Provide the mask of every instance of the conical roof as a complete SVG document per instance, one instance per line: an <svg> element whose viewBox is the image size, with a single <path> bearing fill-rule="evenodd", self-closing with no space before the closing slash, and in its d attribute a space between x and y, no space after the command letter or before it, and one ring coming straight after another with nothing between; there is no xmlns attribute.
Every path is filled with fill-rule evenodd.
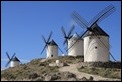
<svg viewBox="0 0 122 82"><path fill-rule="evenodd" d="M88 30L84 35L84 37L89 36L100 35L104 36L108 36L109 38L109 35L96 24L94 25L90 28L94 31L92 32ZM96 33L93 33L94 32Z"/></svg>
<svg viewBox="0 0 122 82"><path fill-rule="evenodd" d="M81 37L76 33L72 35L74 36L70 37L73 39L79 39ZM82 38L81 39L82 41Z"/></svg>
<svg viewBox="0 0 122 82"><path fill-rule="evenodd" d="M54 45L58 46L54 40L53 40L48 44L50 45Z"/></svg>
<svg viewBox="0 0 122 82"><path fill-rule="evenodd" d="M71 37L78 38L79 38L79 37L76 33Z"/></svg>
<svg viewBox="0 0 122 82"><path fill-rule="evenodd" d="M19 61L20 63L20 61L16 56L10 61Z"/></svg>
<svg viewBox="0 0 122 82"><path fill-rule="evenodd" d="M74 39L78 39L79 38L78 34L74 33L76 34L72 34L74 35L70 38Z"/></svg>

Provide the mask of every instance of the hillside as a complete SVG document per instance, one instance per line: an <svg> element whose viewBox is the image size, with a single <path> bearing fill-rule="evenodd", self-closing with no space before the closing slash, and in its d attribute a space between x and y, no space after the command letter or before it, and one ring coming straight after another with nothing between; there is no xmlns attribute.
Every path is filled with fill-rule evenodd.
<svg viewBox="0 0 122 82"><path fill-rule="evenodd" d="M88 63L84 63L83 61L83 57L79 56L80 57L77 57L64 56L62 57L51 59L35 59L26 64L22 64L16 67L6 69L2 71L1 72L1 80L11 81L94 81L92 80L101 81L121 81L121 62L118 63L120 64L114 64L119 66L114 66L107 68L109 67L86 66L86 64L90 65ZM58 58L62 64L59 66L52 66L55 65L55 62ZM50 63L50 67L49 65ZM91 63L90 64L91 66Z"/></svg>

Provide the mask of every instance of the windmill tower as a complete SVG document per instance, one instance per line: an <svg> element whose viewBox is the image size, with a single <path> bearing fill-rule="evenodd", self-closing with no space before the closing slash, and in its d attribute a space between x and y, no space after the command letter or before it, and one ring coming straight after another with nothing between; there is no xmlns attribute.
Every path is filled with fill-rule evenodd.
<svg viewBox="0 0 122 82"><path fill-rule="evenodd" d="M92 31L87 31L87 32L84 36L84 62L94 62L99 61L104 62L108 62L110 58L109 57L109 35L105 32L96 24L95 24L92 29ZM103 44L100 44L99 40L101 40ZM96 35L93 33L94 31L96 34ZM106 46L103 45L104 43L105 45ZM107 50L106 48L107 46Z"/></svg>
<svg viewBox="0 0 122 82"><path fill-rule="evenodd" d="M107 7L95 16L92 20L89 25L91 26L88 26L88 22L83 19L78 13L74 12L72 15L73 19L82 27L87 28L87 29L80 38L84 38L84 62L108 62L110 60L109 55L109 54L113 57L109 50L110 49L109 46L110 48L109 41L109 35L102 30L98 25L99 22L111 14L115 11L115 7L112 5L110 5Z"/></svg>
<svg viewBox="0 0 122 82"><path fill-rule="evenodd" d="M83 56L83 39L79 39L79 35L76 33L68 40L68 48L69 50L68 50L68 54L69 56ZM74 46L71 49L70 47L74 44L74 42L76 42ZM77 39L78 41L76 42ZM79 40L78 39L79 39ZM69 49L70 48L70 49Z"/></svg>
<svg viewBox="0 0 122 82"><path fill-rule="evenodd" d="M6 68L9 64L10 62L10 67L14 67L19 65L20 64L20 60L15 56L15 52L11 58L10 57L6 51L6 54L9 60L6 65Z"/></svg>
<svg viewBox="0 0 122 82"><path fill-rule="evenodd" d="M49 42L47 49L47 58L51 58L54 57L54 58L58 57L58 46L54 40L50 41L52 42Z"/></svg>
<svg viewBox="0 0 122 82"><path fill-rule="evenodd" d="M67 46L68 46L67 52L68 51L68 56L82 56L83 55L83 40L82 39L79 39L79 35L76 33L72 37L71 34L74 28L74 25L71 28L67 35L63 27L62 27L62 33L63 33L65 39L63 44L67 43ZM75 45L73 45L73 47L72 48L70 48L72 46L72 44L74 44L74 42L76 42L76 40L78 40L78 42ZM70 49L69 48L70 48Z"/></svg>
<svg viewBox="0 0 122 82"><path fill-rule="evenodd" d="M51 31L48 38L47 37L47 41L43 35L42 34L42 38L45 43L45 45L41 53L42 54L46 47L47 55L46 59L47 58L57 58L58 56L58 49L63 53L59 47L58 46L56 42L52 39L52 41L50 41L50 39L52 35L52 31Z"/></svg>
<svg viewBox="0 0 122 82"><path fill-rule="evenodd" d="M13 67L18 66L20 62L20 60L15 56L11 61L10 66Z"/></svg>

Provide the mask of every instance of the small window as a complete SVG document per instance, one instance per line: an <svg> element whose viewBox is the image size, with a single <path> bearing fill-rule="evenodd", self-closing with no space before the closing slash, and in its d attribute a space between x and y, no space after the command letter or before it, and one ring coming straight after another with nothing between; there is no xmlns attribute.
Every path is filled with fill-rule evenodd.
<svg viewBox="0 0 122 82"><path fill-rule="evenodd" d="M97 49L96 45L95 48L96 49Z"/></svg>
<svg viewBox="0 0 122 82"><path fill-rule="evenodd" d="M91 37L88 38L91 39Z"/></svg>
<svg viewBox="0 0 122 82"><path fill-rule="evenodd" d="M53 55L50 56L53 57Z"/></svg>

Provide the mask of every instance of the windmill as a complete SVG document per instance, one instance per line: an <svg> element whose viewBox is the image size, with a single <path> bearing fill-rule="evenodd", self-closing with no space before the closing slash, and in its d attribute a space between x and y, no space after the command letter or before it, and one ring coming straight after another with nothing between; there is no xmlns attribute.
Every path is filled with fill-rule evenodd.
<svg viewBox="0 0 122 82"><path fill-rule="evenodd" d="M110 15L115 11L115 7L112 5L110 5L104 9L95 16L88 25L88 22L83 19L77 12L75 12L72 14L72 18L74 19L76 23L80 25L82 27L87 28L87 29L82 35L79 39L82 38L84 39L84 62L97 62L99 61L104 62L108 62L109 60L109 54L111 55L114 60L115 60L111 53L110 54L109 48L110 50L109 46L110 48L109 41L109 35L101 29L98 25L98 23ZM78 40L69 48L69 49L73 47Z"/></svg>
<svg viewBox="0 0 122 82"><path fill-rule="evenodd" d="M79 36L76 32L75 34L71 36L72 31L74 30L75 26L73 25L70 29L70 30L67 35L63 27L61 29L65 39L63 43L63 44L67 43L68 48L70 48L69 50L68 51L68 56L82 56L83 54L83 40L81 39L80 38L77 42L71 49L70 47L74 44L75 41L76 43L76 41L79 37Z"/></svg>
<svg viewBox="0 0 122 82"><path fill-rule="evenodd" d="M45 44L45 45L41 53L41 55L46 48L47 50L47 58L54 58L58 57L58 49L63 53L61 49L59 48L57 44L52 38L51 42L50 39L52 35L52 31L51 31L47 39L47 41L43 35L42 34L42 38Z"/></svg>
<svg viewBox="0 0 122 82"><path fill-rule="evenodd" d="M10 63L10 67L14 67L19 65L21 63L19 59L15 56L15 53L13 54L11 58L10 57L7 51L6 54L9 60L6 65L6 68Z"/></svg>

